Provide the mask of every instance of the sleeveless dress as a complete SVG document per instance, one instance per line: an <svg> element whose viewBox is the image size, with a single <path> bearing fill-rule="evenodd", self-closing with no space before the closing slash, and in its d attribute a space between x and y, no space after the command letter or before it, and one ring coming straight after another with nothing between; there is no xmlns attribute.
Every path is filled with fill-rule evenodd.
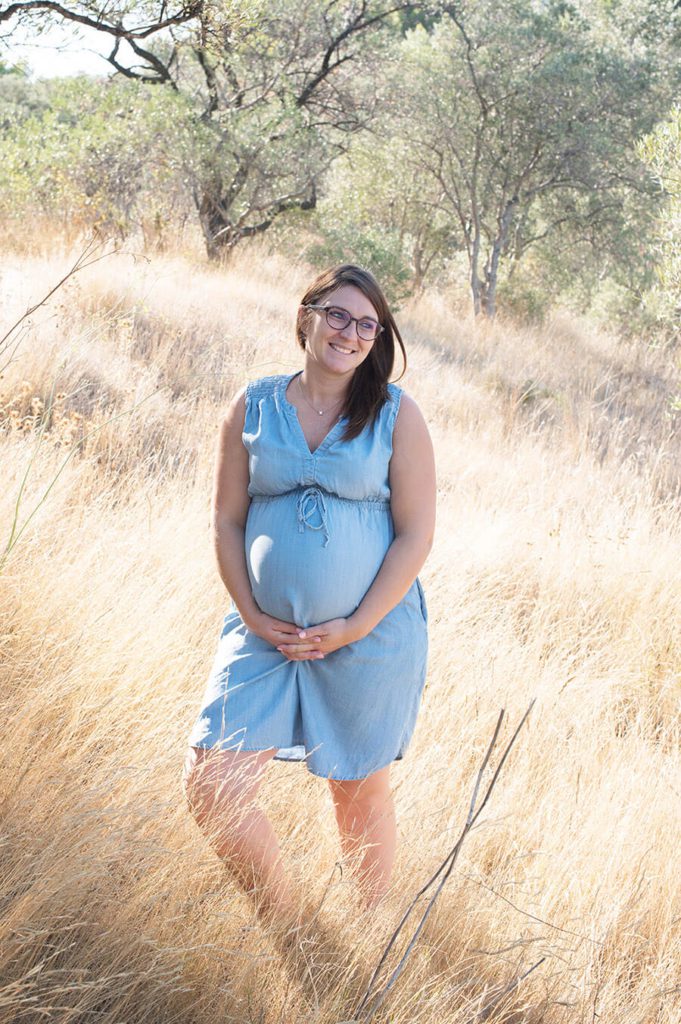
<svg viewBox="0 0 681 1024"><path fill-rule="evenodd" d="M352 614L375 578L394 536L388 476L393 429L403 391L390 383L389 398L373 423L348 443L341 438L347 421L341 417L313 453L309 450L295 408L285 396L294 374L264 378L247 385L243 442L249 454L250 502L245 531L246 559L253 595L259 607L268 614L303 627ZM276 748L278 760L304 760L312 774L339 780L361 779L403 756L412 734L425 680L427 653L427 610L418 578L398 605L384 617L368 635L317 660L290 661L266 641L250 632L235 609L226 614L200 711L189 738L189 745L206 748L257 750Z"/></svg>

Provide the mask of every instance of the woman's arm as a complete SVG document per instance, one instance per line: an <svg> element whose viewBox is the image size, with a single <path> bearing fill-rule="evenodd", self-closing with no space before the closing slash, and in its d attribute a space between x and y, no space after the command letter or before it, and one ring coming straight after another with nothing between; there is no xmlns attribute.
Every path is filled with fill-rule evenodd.
<svg viewBox="0 0 681 1024"><path fill-rule="evenodd" d="M354 614L349 617L348 624L356 639L366 635L395 607L408 591L423 565L432 546L435 524L436 488L434 453L431 439L423 416L415 401L403 393L393 433L393 450L389 473L391 496L391 509L396 535L376 577Z"/></svg>
<svg viewBox="0 0 681 1024"><path fill-rule="evenodd" d="M244 544L244 532L250 501L248 490L249 477L248 454L242 440L245 411L245 389L242 389L233 399L222 421L220 428L215 468L212 507L212 535L219 573L244 622L253 617L257 610L251 591L246 564Z"/></svg>
<svg viewBox="0 0 681 1024"><path fill-rule="evenodd" d="M403 393L393 433L393 452L390 465L391 508L395 530L395 537L372 584L354 613L347 618L336 619L297 632L302 643L278 646L289 657L304 657L307 649L305 641L314 636L321 636L320 652L326 653L366 636L403 598L413 583L431 548L435 522L436 486L433 447L425 421L415 401Z"/></svg>
<svg viewBox="0 0 681 1024"><path fill-rule="evenodd" d="M221 424L215 470L212 509L212 528L214 547L221 578L248 629L275 646L297 634L298 629L294 624L275 619L261 611L253 597L246 564L245 545L245 528L250 502L248 491L249 476L248 455L242 439L245 414L245 390L241 390L233 399ZM304 657L313 657L318 644L310 640L311 649Z"/></svg>

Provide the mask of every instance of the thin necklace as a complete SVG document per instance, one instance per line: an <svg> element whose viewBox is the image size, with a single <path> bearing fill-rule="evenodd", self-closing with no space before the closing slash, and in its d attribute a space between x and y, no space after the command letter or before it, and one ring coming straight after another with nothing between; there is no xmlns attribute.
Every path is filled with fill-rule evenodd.
<svg viewBox="0 0 681 1024"><path fill-rule="evenodd" d="M305 394L302 385L301 376L297 376L300 392L305 402L320 416L324 415L336 408L343 400L342 398L339 400L326 410L319 410L311 403Z"/></svg>

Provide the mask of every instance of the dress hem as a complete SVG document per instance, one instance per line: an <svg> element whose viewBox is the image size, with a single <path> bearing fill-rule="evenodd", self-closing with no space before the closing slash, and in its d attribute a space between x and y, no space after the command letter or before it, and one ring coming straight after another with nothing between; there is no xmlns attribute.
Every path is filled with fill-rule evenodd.
<svg viewBox="0 0 681 1024"><path fill-rule="evenodd" d="M308 772L316 777L333 781L360 781L390 765L395 761L403 760L405 752L401 751L383 764L361 775L354 776L335 776L312 769L305 758L278 758L275 754L272 759L291 764L304 764ZM261 752L273 749L287 749L275 745L260 747L247 747L239 745L238 752ZM216 749L217 745L208 746L198 743L189 743L189 746L203 750L209 750Z"/></svg>

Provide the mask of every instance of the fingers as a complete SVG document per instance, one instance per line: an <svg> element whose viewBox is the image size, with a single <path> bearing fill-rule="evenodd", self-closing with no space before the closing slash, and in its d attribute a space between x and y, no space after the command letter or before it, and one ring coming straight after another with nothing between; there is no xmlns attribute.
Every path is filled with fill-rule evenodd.
<svg viewBox="0 0 681 1024"><path fill-rule="evenodd" d="M277 650L287 655L292 654L301 654L320 653L317 644L306 643L304 644L281 644L277 645Z"/></svg>
<svg viewBox="0 0 681 1024"><path fill-rule="evenodd" d="M284 650L279 652L291 662L322 662L324 659L324 654L320 651L313 651L303 652L299 654L292 652L289 654Z"/></svg>
<svg viewBox="0 0 681 1024"><path fill-rule="evenodd" d="M297 640L301 638L309 641L314 638L317 642L322 636L326 635L328 631L322 627L308 627L307 629L300 627L295 624L279 620L272 620L272 628L274 632L279 633L286 637L293 637Z"/></svg>
<svg viewBox="0 0 681 1024"><path fill-rule="evenodd" d="M317 649L323 638L320 636L309 636L303 643L297 634L295 638L288 636L284 639L278 640L276 644L278 648L285 647L301 651Z"/></svg>
<svg viewBox="0 0 681 1024"><path fill-rule="evenodd" d="M298 637L299 633L299 628L293 624L275 622L272 626L273 632L286 636Z"/></svg>

